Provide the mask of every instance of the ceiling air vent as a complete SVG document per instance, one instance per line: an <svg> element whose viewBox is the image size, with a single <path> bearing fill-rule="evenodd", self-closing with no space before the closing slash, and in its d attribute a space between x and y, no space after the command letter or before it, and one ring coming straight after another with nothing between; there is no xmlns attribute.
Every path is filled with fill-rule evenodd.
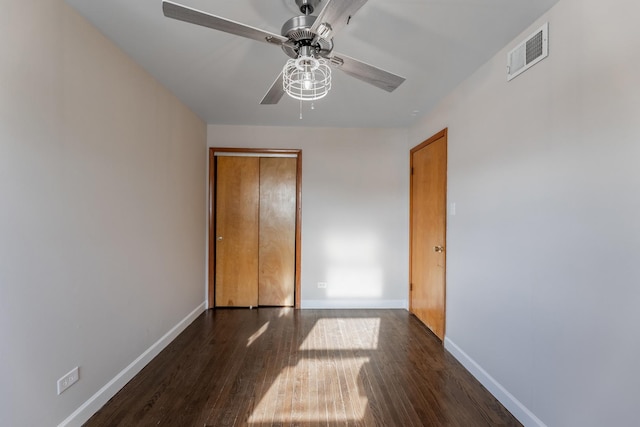
<svg viewBox="0 0 640 427"><path fill-rule="evenodd" d="M548 23L545 23L542 27L529 36L525 41L521 42L518 46L508 53L507 58L507 80L509 81L522 73L540 61L548 56Z"/></svg>

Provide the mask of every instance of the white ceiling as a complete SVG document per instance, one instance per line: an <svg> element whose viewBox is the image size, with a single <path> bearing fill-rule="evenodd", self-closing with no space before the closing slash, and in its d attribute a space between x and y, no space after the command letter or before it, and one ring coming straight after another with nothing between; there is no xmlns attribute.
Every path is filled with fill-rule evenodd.
<svg viewBox="0 0 640 427"><path fill-rule="evenodd" d="M395 92L389 93L339 72L334 72L332 89L326 98L316 102L312 111L308 103L304 105L303 120L299 119L300 103L286 96L275 106L258 105L288 58L278 47L163 17L161 0L65 0L209 124L354 127L405 127L424 114L448 93L559 0L369 0L334 39L336 51L400 75L407 79ZM174 0L180 4L279 34L282 23L299 13L293 0Z"/></svg>

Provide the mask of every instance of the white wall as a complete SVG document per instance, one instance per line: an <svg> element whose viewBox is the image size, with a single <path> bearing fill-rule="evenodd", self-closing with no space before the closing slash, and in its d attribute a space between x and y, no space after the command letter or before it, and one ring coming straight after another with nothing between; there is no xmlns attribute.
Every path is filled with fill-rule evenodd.
<svg viewBox="0 0 640 427"><path fill-rule="evenodd" d="M301 299L303 308L348 307L407 307L408 261L408 170L407 135L405 130L253 127L208 125L208 146L214 147L289 148L302 149L302 252ZM327 282L327 289L318 289L317 282Z"/></svg>
<svg viewBox="0 0 640 427"><path fill-rule="evenodd" d="M449 217L448 242L447 346L459 357L530 426L540 422L550 426L637 426L640 343L638 328L640 324L640 166L640 27L637 22L640 6L636 1L562 0L522 35L527 36L545 21L550 23L550 57L508 84L506 80L506 53L522 39L515 40L443 101L435 110L409 131L412 147L441 128L449 127L449 201L457 204L457 216Z"/></svg>
<svg viewBox="0 0 640 427"><path fill-rule="evenodd" d="M2 2L0 25L0 231L0 424L8 426L50 426L60 423L179 322L204 302L204 265L206 210L206 125L66 5L63 1L12 0ZM75 366L80 366L80 381L61 395L56 396L56 380Z"/></svg>

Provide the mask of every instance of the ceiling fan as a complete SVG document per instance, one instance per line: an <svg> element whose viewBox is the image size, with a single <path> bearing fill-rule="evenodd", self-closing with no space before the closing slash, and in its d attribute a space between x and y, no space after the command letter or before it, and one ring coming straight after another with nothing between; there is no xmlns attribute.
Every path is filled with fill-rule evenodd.
<svg viewBox="0 0 640 427"><path fill-rule="evenodd" d="M280 74L261 101L262 105L277 104L285 93L301 101L312 101L324 97L331 88L331 67L338 69L351 76L390 92L394 90L404 82L404 78L345 55L333 52L333 36L348 24L353 14L363 6L367 0L294 0L302 15L294 17L284 23L280 35L210 14L169 1L163 0L163 13L167 17L263 42L280 47L290 57ZM324 3L324 7L317 15L313 15L320 3Z"/></svg>

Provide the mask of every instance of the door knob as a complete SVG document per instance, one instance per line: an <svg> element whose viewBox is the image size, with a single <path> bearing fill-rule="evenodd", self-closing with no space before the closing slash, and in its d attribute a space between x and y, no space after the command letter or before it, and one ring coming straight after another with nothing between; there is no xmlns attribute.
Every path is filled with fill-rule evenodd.
<svg viewBox="0 0 640 427"><path fill-rule="evenodd" d="M220 235L217 239L218 241L222 241L223 239L222 235L221 237Z"/></svg>
<svg viewBox="0 0 640 427"><path fill-rule="evenodd" d="M443 253L444 251L444 247L442 246L434 246L434 251L438 253Z"/></svg>

